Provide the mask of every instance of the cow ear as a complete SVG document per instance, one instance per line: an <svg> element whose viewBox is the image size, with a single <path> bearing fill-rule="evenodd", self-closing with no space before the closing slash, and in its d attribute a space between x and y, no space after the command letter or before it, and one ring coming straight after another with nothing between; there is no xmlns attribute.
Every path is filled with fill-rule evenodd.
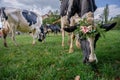
<svg viewBox="0 0 120 80"><path fill-rule="evenodd" d="M77 29L77 26L71 26L67 28L62 28L67 32L72 32Z"/></svg>
<svg viewBox="0 0 120 80"><path fill-rule="evenodd" d="M116 22L109 24L105 24L101 25L101 28L104 28L106 32L107 31L108 31L115 27L115 25L118 23Z"/></svg>

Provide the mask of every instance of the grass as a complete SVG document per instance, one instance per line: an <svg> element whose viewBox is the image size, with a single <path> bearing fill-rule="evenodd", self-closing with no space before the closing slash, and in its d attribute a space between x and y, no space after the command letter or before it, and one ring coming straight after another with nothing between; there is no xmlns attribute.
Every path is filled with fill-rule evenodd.
<svg viewBox="0 0 120 80"><path fill-rule="evenodd" d="M69 54L68 51L69 47L67 44L67 36L65 39L66 46L65 47L61 47L61 35L55 35L55 36L51 34L52 35L47 36L46 41L45 43L41 43L37 42L37 44L33 46L32 44L31 46L32 40L32 38L28 35L20 35L16 37L17 41L19 44L19 46L17 47L15 46L10 38L7 39L9 48L4 48L2 39L0 39L0 80L74 80L75 76L80 75L81 79L82 80L114 80L120 78L120 31L111 31L106 33L106 37L104 38L100 38L98 42L97 43L97 47L95 52L99 61L97 65L99 71L99 75L95 75L97 74L92 70L90 65L86 65L82 63L82 55L81 50L76 48L76 46L74 46L75 50L74 53Z"/></svg>

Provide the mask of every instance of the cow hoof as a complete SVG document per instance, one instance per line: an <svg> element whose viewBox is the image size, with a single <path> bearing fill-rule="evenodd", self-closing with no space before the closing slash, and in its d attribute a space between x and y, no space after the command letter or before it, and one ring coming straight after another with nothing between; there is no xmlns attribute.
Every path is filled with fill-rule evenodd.
<svg viewBox="0 0 120 80"><path fill-rule="evenodd" d="M6 43L3 44L5 45L3 46L8 47Z"/></svg>
<svg viewBox="0 0 120 80"><path fill-rule="evenodd" d="M7 48L9 46L5 45L3 45Z"/></svg>
<svg viewBox="0 0 120 80"><path fill-rule="evenodd" d="M69 51L69 53L73 53L74 49L73 51L73 48L70 48Z"/></svg>
<svg viewBox="0 0 120 80"><path fill-rule="evenodd" d="M35 45L35 42L32 42L32 45Z"/></svg>
<svg viewBox="0 0 120 80"><path fill-rule="evenodd" d="M64 44L62 44L62 47L64 47Z"/></svg>
<svg viewBox="0 0 120 80"><path fill-rule="evenodd" d="M76 46L79 50L81 48L80 45L79 41L77 39L76 42Z"/></svg>
<svg viewBox="0 0 120 80"><path fill-rule="evenodd" d="M83 59L83 63L86 64L89 62L87 57L84 57Z"/></svg>
<svg viewBox="0 0 120 80"><path fill-rule="evenodd" d="M33 47L35 44L36 43L32 43Z"/></svg>
<svg viewBox="0 0 120 80"><path fill-rule="evenodd" d="M18 47L18 44L16 44L14 45Z"/></svg>

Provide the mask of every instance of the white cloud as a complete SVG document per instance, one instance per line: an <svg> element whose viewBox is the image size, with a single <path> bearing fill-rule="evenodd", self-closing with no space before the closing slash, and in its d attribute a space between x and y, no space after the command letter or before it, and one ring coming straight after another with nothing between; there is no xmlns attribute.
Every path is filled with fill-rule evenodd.
<svg viewBox="0 0 120 80"><path fill-rule="evenodd" d="M55 0L0 0L0 7L12 7L24 9L33 10L34 8L39 11L40 11L41 14L45 14L50 10L52 10L53 11L58 9L59 11L59 7L60 5L59 1ZM53 3L54 1L54 5Z"/></svg>
<svg viewBox="0 0 120 80"><path fill-rule="evenodd" d="M98 7L94 14L96 16L93 18L98 19L99 18L99 14L100 15L103 13L104 7L100 7L99 9Z"/></svg>
<svg viewBox="0 0 120 80"><path fill-rule="evenodd" d="M113 17L119 14L120 14L120 7L116 5L109 5L109 18ZM104 7L102 7L98 8L95 12L95 19L101 18L98 16L101 15L103 13Z"/></svg>
<svg viewBox="0 0 120 80"><path fill-rule="evenodd" d="M17 3L17 0L4 0L4 2L13 3Z"/></svg>
<svg viewBox="0 0 120 80"><path fill-rule="evenodd" d="M2 4L3 3L4 4L3 7L6 6L4 7L9 7L22 8L28 8L29 6L24 5L26 4L21 3L17 0L3 0Z"/></svg>
<svg viewBox="0 0 120 80"><path fill-rule="evenodd" d="M41 8L41 13L44 14L48 13L50 10L54 11L56 10L49 6L47 6L45 7L42 9Z"/></svg>
<svg viewBox="0 0 120 80"><path fill-rule="evenodd" d="M58 9L54 9L50 6L47 6L43 8L40 8L34 5L32 9L29 9L36 12L40 14L41 15L47 14L50 10L53 11L57 10Z"/></svg>
<svg viewBox="0 0 120 80"><path fill-rule="evenodd" d="M0 0L0 7L12 7L25 9L29 9L30 10L35 8L36 9L39 11L40 11L41 14L45 14L50 10L54 11L58 9L58 11L60 7L60 3L59 0ZM109 5L110 12L109 17L109 18L112 17L116 16L116 15L120 14L120 7L116 5ZM104 7L102 7L98 8L95 12L95 19L98 19L99 18L99 14L100 15L103 13Z"/></svg>
<svg viewBox="0 0 120 80"><path fill-rule="evenodd" d="M110 11L110 15L109 13L110 17L114 17L116 15L120 14L120 7L119 7L116 5L112 5L109 7Z"/></svg>

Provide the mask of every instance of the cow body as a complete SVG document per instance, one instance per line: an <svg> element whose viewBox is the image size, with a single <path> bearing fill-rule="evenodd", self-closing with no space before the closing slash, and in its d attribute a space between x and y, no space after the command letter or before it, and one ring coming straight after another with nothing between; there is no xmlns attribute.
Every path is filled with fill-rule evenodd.
<svg viewBox="0 0 120 80"><path fill-rule="evenodd" d="M41 28L42 22L42 18L39 14L35 14L37 13L31 11L18 9L14 8L1 8L1 14L3 25L3 33L5 34L4 36L4 39L6 39L6 35L5 37L6 34L7 35L4 31L5 28L7 27L12 34L12 38L16 46L17 44L15 40L15 33L16 31L20 31L26 33L27 33L27 32L32 34L33 39L33 43L31 44L35 44L35 38L38 38L40 42L41 40L42 42L44 33L42 33ZM4 44L6 44L5 42Z"/></svg>

